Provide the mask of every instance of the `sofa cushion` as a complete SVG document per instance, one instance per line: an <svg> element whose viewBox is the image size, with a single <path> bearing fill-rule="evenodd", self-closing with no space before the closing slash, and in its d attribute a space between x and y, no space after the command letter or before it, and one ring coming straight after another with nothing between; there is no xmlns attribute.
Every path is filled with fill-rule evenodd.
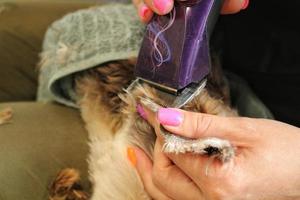
<svg viewBox="0 0 300 200"><path fill-rule="evenodd" d="M31 100L35 99L37 86L37 77L38 75L36 67L38 60L38 55L41 50L42 41L47 27L55 20L61 17L66 13L93 5L92 3L80 2L73 3L69 2L58 2L54 3L50 1L38 2L13 2L5 1L0 3L0 76L0 102L10 101Z"/></svg>
<svg viewBox="0 0 300 200"><path fill-rule="evenodd" d="M0 169L0 200L7 200L17 199L28 200L36 200L47 199L47 187L54 178L59 170L67 167L71 167L77 169L81 172L83 185L88 189L87 166L86 160L88 152L87 133L84 127L78 110L55 104L29 103L23 103L0 103L0 110L10 106L13 111L13 117L11 122L0 126L0 139L1 143L0 150L0 158L1 162Z"/></svg>

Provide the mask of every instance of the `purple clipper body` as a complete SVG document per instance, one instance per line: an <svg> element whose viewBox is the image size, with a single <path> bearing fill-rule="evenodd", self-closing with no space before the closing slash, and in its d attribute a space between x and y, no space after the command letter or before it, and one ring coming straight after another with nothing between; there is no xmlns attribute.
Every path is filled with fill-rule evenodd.
<svg viewBox="0 0 300 200"><path fill-rule="evenodd" d="M135 71L137 77L167 90L172 93L176 93L191 84L197 84L207 76L210 70L209 38L220 11L222 0L195 0L179 1L175 1L174 8L169 15L161 16L155 15L152 20L147 26L146 31L139 54L137 64Z"/></svg>

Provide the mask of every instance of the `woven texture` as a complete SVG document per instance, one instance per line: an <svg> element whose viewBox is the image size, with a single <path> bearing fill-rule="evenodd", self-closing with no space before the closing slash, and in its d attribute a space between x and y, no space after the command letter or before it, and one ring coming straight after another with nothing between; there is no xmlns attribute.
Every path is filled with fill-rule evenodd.
<svg viewBox="0 0 300 200"><path fill-rule="evenodd" d="M56 101L70 106L77 107L75 103L76 97L74 90L74 82L73 77L74 73L89 69L98 65L115 60L126 59L130 57L137 56L144 31L144 27L139 20L135 9L132 5L116 4L108 4L110 5L100 6L78 11L67 15L60 20L53 23L49 28L45 36L43 47L43 51L41 55L41 64L39 81L38 100L43 101Z"/></svg>

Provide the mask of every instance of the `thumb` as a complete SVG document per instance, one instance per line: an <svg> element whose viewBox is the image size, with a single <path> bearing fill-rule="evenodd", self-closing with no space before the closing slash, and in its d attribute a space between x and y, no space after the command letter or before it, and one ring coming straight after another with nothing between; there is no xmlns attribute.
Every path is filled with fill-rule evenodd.
<svg viewBox="0 0 300 200"><path fill-rule="evenodd" d="M253 133L256 129L252 119L248 118L236 117L224 117L207 114L191 112L178 109L168 108L162 108L157 112L157 117L159 121L164 128L173 133L179 135L186 137L195 139L199 138L212 137L217 137L221 139L226 139L235 142L240 143L248 140L254 137Z"/></svg>

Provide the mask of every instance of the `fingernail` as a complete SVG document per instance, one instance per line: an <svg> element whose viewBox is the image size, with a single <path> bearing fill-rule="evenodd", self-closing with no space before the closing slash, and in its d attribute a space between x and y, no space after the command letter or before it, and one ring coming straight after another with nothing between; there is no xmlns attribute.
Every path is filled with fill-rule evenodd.
<svg viewBox="0 0 300 200"><path fill-rule="evenodd" d="M147 120L147 115L143 107L139 104L137 106L137 111L142 118L146 120Z"/></svg>
<svg viewBox="0 0 300 200"><path fill-rule="evenodd" d="M149 7L145 6L147 5L142 5L139 10L139 14L142 19L145 19L149 13L150 11Z"/></svg>
<svg viewBox="0 0 300 200"><path fill-rule="evenodd" d="M127 157L131 164L135 167L136 167L136 165L137 161L135 152L133 148L129 147L127 149Z"/></svg>
<svg viewBox="0 0 300 200"><path fill-rule="evenodd" d="M153 4L156 9L160 12L164 14L165 14L165 13L169 8L171 6L172 2L171 0L153 0Z"/></svg>
<svg viewBox="0 0 300 200"><path fill-rule="evenodd" d="M158 118L159 122L163 125L175 126L179 126L182 122L183 121L183 117L182 113L174 109L168 108L160 108L158 112Z"/></svg>
<svg viewBox="0 0 300 200"><path fill-rule="evenodd" d="M249 4L249 0L244 0L244 5L243 3L242 10L243 10L247 8Z"/></svg>

